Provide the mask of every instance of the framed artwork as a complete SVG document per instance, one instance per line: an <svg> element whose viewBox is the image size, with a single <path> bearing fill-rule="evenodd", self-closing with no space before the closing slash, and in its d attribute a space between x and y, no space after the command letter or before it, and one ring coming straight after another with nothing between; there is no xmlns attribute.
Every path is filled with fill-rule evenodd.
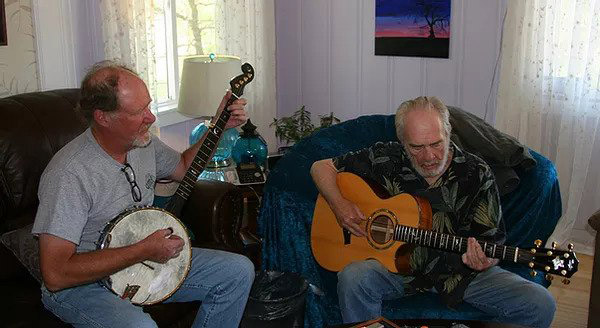
<svg viewBox="0 0 600 328"><path fill-rule="evenodd" d="M7 30L6 23L5 2L4 0L0 0L0 46L7 45Z"/></svg>
<svg viewBox="0 0 600 328"><path fill-rule="evenodd" d="M375 55L392 56L431 57L438 58L449 58L451 0L376 0L375 27Z"/></svg>

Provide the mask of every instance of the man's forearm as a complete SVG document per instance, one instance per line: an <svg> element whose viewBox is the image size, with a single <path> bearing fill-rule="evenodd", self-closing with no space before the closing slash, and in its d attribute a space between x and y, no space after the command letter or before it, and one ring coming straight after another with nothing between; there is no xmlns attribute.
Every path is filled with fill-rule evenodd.
<svg viewBox="0 0 600 328"><path fill-rule="evenodd" d="M337 171L331 159L325 159L313 163L310 173L318 189L321 194L329 204L331 206L343 198L343 197L337 185Z"/></svg>

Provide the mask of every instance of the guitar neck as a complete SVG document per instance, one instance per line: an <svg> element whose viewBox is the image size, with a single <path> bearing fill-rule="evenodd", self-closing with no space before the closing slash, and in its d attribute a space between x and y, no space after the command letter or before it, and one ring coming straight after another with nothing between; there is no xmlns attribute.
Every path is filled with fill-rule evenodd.
<svg viewBox="0 0 600 328"><path fill-rule="evenodd" d="M397 225L394 232L394 240L403 241L405 242L461 254L466 252L468 242L467 238L448 234L401 225ZM477 240L487 257L519 263L526 263L527 259L522 258L518 247L508 246L485 242Z"/></svg>
<svg viewBox="0 0 600 328"><path fill-rule="evenodd" d="M177 216L179 216L185 202L191 194L194 188L195 183L200 175L205 169L207 164L212 157L217 147L226 125L231 115L227 109L238 97L232 94L225 106L224 109L217 113L216 118L205 133L205 137L201 139L199 148L190 166L186 172L177 189L166 209Z"/></svg>

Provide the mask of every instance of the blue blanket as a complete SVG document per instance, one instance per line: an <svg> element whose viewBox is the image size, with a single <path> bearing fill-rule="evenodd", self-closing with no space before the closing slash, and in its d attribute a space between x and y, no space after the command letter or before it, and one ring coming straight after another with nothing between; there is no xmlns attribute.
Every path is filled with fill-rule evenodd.
<svg viewBox="0 0 600 328"><path fill-rule="evenodd" d="M310 231L314 207L318 192L310 176L310 167L314 161L335 156L369 146L378 141L396 140L393 115L372 115L350 120L320 131L296 144L278 163L270 174L265 187L258 221L260 234L263 238L262 261L263 269L298 272L311 283L326 293L321 296L311 292L307 297L305 327L321 327L325 325L340 323L341 318L337 302L336 286L337 280L335 273L324 270L316 264L310 249ZM530 247L536 239L546 240L552 232L562 212L557 174L553 164L541 155L532 151L532 155L537 162L536 166L526 171L515 168L521 182L516 190L500 198L507 230L507 245ZM486 319L485 314L464 303L458 309L448 309L433 293L424 293L399 300L383 302L383 316L390 318L411 318ZM535 279L530 277L528 267L502 264L502 266L527 278L548 286L541 273Z"/></svg>

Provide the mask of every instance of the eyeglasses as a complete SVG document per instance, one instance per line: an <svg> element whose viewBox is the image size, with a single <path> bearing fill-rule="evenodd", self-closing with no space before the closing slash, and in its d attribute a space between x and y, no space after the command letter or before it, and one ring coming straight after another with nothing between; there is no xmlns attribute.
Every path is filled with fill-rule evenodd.
<svg viewBox="0 0 600 328"><path fill-rule="evenodd" d="M120 170L124 172L127 179L131 187L132 196L134 201L139 203L142 199L141 191L136 181L135 173L132 167L127 163L126 163L124 167Z"/></svg>

